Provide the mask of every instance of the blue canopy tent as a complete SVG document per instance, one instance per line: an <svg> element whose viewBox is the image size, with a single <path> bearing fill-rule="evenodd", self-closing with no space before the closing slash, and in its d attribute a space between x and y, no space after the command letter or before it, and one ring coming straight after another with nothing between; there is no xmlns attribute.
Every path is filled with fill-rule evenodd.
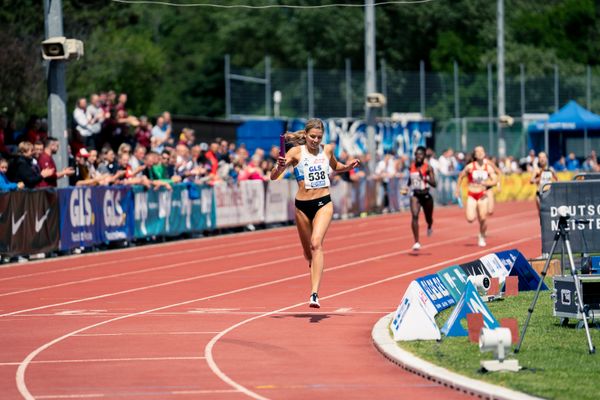
<svg viewBox="0 0 600 400"><path fill-rule="evenodd" d="M547 152L551 164L562 156L567 154L567 139L579 140L583 141L583 154L578 154L578 156L587 156L589 152L588 138L593 136L600 137L600 116L582 107L576 102L571 100L562 108L549 116L548 120L534 122L528 127L529 141L529 146L538 152L543 150Z"/></svg>

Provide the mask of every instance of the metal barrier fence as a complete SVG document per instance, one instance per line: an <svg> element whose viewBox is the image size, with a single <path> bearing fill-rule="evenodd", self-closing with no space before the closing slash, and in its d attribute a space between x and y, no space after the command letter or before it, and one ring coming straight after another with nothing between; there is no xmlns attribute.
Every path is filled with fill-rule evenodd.
<svg viewBox="0 0 600 400"><path fill-rule="evenodd" d="M172 192L164 189L157 191L135 186L77 187L0 193L0 255L7 256L25 255L94 247L117 241L155 240L161 237L195 233L216 232L223 228L241 227L252 224L292 223L295 215L294 200L298 184L293 180L262 181L252 180L233 185L222 183L211 186L187 183L174 185ZM399 193L406 184L406 177L390 179L385 185L381 180L364 178L354 181L345 181L338 177L332 180L330 191L334 208L334 218L342 219L376 213L409 210L409 196ZM530 173L503 176L500 188L496 190L496 201L530 200L534 198L536 186L529 184ZM456 184L456 175L439 175L439 185L432 193L437 205L457 204L454 194ZM574 174L561 174L561 179L570 180Z"/></svg>

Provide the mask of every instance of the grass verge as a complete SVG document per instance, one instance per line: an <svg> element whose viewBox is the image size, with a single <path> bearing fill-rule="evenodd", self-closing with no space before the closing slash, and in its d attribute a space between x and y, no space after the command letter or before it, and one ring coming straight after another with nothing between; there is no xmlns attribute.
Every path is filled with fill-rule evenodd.
<svg viewBox="0 0 600 400"><path fill-rule="evenodd" d="M584 327L577 329L575 320L570 320L568 326L561 326L559 318L553 316L553 302L550 297L551 291L541 291L521 348L519 354L512 354L507 358L517 358L523 369L518 372L506 372L484 373L480 371L480 360L493 359L493 353L480 353L477 344L469 342L467 337L443 337L442 341L427 341L397 342L400 347L430 362L466 376L513 389L533 395L550 399L579 400L600 399L600 330L592 324L590 328L592 340L599 353L590 356ZM518 296L486 304L497 319L513 317L518 319L520 332L535 294L531 292L521 292ZM453 309L453 307L437 315L436 320L439 327L443 326ZM553 284L548 282L549 287Z"/></svg>

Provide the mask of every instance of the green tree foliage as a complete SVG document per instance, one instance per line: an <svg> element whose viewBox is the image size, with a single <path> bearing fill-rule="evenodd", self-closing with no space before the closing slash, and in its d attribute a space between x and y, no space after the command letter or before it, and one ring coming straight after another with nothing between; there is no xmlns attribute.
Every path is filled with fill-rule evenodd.
<svg viewBox="0 0 600 400"><path fill-rule="evenodd" d="M233 66L253 68L260 74L264 57L270 55L273 68L305 68L309 56L317 69L343 69L345 58L351 58L353 69L360 70L364 64L364 17L362 8L280 9L223 9L203 7L170 7L146 4L130 5L99 0L63 0L64 31L66 36L81 39L85 44L84 59L69 62L67 70L70 111L77 97L108 89L127 92L132 113L153 116L166 109L179 114L202 116L223 116L224 110L223 56L230 53ZM388 68L395 70L417 70L422 59L430 71L451 72L455 61L459 64L461 73L485 73L487 63L496 64L496 2L487 0L440 0L421 4L383 5L376 8L377 57L386 59ZM524 64L529 77L549 74L556 63L565 72L582 73L586 64L596 66L600 61L600 8L594 0L505 0L506 40L506 64L508 73L518 73L520 64ZM0 43L3 52L10 51L13 57L0 56L0 88L2 95L0 104L11 117L42 112L45 107L44 69L38 50L44 35L43 0L17 0L0 8ZM226 0L218 4L333 4L338 0L276 0Z"/></svg>

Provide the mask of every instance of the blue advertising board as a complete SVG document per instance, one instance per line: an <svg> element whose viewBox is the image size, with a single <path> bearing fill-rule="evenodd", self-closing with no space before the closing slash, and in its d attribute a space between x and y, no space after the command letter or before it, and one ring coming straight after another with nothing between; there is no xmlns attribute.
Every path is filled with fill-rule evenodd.
<svg viewBox="0 0 600 400"><path fill-rule="evenodd" d="M500 260L510 272L509 276L518 276L518 287L520 291L536 290L541 278L524 256L522 253L515 249L506 251L498 252L496 254ZM549 288L542 282L541 290L546 290Z"/></svg>
<svg viewBox="0 0 600 400"><path fill-rule="evenodd" d="M97 218L96 222L99 230L99 238L101 242L106 242L122 240L129 240L133 238L134 228L134 210L133 193L130 187L126 186L113 186L109 187L97 187L92 198L92 207Z"/></svg>
<svg viewBox="0 0 600 400"><path fill-rule="evenodd" d="M431 274L414 280L416 281L427 295L438 312L452 306L456 303L453 297L437 274Z"/></svg>
<svg viewBox="0 0 600 400"><path fill-rule="evenodd" d="M60 242L59 249L64 251L79 247L90 247L101 242L100 235L96 221L102 210L94 209L93 199L97 193L97 188L93 187L85 187L71 187L58 189L60 212Z"/></svg>

